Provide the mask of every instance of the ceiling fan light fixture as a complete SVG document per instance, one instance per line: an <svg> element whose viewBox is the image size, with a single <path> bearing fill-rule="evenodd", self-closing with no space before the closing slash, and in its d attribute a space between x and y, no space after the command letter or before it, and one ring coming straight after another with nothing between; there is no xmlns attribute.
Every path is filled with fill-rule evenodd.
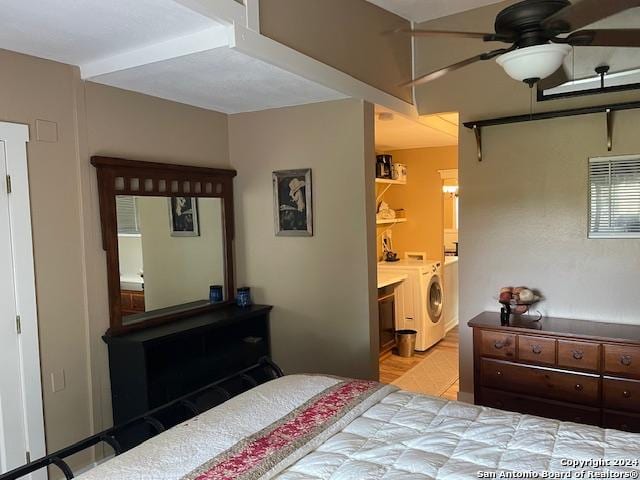
<svg viewBox="0 0 640 480"><path fill-rule="evenodd" d="M562 65L566 57L572 50L571 46L563 44L550 44L539 45L517 49L499 56L496 61L505 71L510 77L518 81L526 82L534 79L541 80L550 76L558 70Z"/></svg>

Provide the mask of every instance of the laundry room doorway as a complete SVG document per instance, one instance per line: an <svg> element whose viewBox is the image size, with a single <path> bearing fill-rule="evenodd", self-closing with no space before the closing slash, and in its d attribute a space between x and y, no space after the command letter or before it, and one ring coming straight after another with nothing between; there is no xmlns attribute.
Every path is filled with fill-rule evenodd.
<svg viewBox="0 0 640 480"><path fill-rule="evenodd" d="M457 400L459 371L457 270L458 154L458 113L448 113L410 118L376 107L376 233L378 262L377 268L380 379L384 383L392 383L403 389Z"/></svg>

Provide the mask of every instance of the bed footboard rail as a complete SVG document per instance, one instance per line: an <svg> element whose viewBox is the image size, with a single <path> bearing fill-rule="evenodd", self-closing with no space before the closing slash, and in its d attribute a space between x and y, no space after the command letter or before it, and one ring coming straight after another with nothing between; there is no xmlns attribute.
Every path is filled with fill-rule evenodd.
<svg viewBox="0 0 640 480"><path fill-rule="evenodd" d="M1 475L0 480L17 480L46 467L54 465L60 469L67 480L74 479L74 474L71 468L64 459L73 455L102 443L109 445L116 456L125 451L117 440L117 434L132 427L147 424L150 428L150 438L166 430L166 426L158 418L163 413L176 408L183 408L188 414L185 421L203 412L196 403L196 399L206 393L215 392L221 395L223 399L219 404L235 396L222 385L234 380L240 380L246 387L245 391L267 381L284 376L282 371L269 357L262 357L257 363L201 388L123 423L86 438L74 444ZM260 372L260 378L255 377Z"/></svg>

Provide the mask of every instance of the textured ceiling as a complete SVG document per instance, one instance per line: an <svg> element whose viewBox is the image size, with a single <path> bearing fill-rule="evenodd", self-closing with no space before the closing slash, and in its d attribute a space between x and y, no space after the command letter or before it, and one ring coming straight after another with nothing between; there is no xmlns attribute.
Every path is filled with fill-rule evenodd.
<svg viewBox="0 0 640 480"><path fill-rule="evenodd" d="M367 0L370 2L414 22L421 22L477 8L491 4L498 3L503 0Z"/></svg>
<svg viewBox="0 0 640 480"><path fill-rule="evenodd" d="M281 69L228 48L220 48L96 77L92 81L130 90L191 105L228 113L235 113L340 99L346 97L339 93Z"/></svg>
<svg viewBox="0 0 640 480"><path fill-rule="evenodd" d="M137 48L204 29L216 25L214 21L199 15L171 0L2 0L0 14L0 47L6 49L76 65L113 55L133 48Z"/></svg>
<svg viewBox="0 0 640 480"><path fill-rule="evenodd" d="M380 113L389 111L380 107L376 107L375 138L376 150L380 152L403 149L458 145L458 113L453 113L423 116L417 119L410 119L394 113L392 120L380 120Z"/></svg>
<svg viewBox="0 0 640 480"><path fill-rule="evenodd" d="M221 24L198 14L172 0L2 0L0 12L0 48L10 50L74 65L83 65L201 31ZM273 66L225 47L153 63L92 78L90 80L195 106L230 113L243 112L345 98L342 94Z"/></svg>

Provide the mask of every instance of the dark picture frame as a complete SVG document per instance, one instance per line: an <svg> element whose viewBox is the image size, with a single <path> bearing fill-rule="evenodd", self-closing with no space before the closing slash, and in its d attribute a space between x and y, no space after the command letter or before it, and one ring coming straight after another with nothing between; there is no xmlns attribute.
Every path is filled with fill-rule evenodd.
<svg viewBox="0 0 640 480"><path fill-rule="evenodd" d="M272 177L274 193L274 207L275 235L280 236L313 236L312 176L312 172L310 168L301 169L274 171Z"/></svg>
<svg viewBox="0 0 640 480"><path fill-rule="evenodd" d="M200 236L198 211L198 201L196 197L174 196L168 198L169 210L170 232L172 237L196 237Z"/></svg>

